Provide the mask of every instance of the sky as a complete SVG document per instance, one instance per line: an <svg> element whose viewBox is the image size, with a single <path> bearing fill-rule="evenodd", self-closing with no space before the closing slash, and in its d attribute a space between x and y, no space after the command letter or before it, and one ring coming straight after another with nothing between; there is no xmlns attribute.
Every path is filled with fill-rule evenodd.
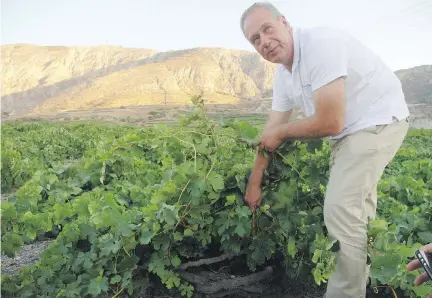
<svg viewBox="0 0 432 298"><path fill-rule="evenodd" d="M184 49L198 47L219 47L254 51L253 47L243 38L239 23L242 12L256 1L244 0L151 0L1 0L1 44L24 43L43 45L88 46L107 44L126 47L147 48L162 51ZM394 70L432 63L432 0L283 0L271 1L286 17L293 27L329 26L342 29L352 34L372 49Z"/></svg>

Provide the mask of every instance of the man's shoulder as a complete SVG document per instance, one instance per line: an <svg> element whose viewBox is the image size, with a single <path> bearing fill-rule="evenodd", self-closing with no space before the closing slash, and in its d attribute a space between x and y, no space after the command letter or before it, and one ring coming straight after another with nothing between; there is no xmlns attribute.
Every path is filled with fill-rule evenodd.
<svg viewBox="0 0 432 298"><path fill-rule="evenodd" d="M303 43L306 45L310 43L325 41L327 39L345 39L350 36L346 31L337 28L325 26L319 26L315 27L298 28L298 33Z"/></svg>

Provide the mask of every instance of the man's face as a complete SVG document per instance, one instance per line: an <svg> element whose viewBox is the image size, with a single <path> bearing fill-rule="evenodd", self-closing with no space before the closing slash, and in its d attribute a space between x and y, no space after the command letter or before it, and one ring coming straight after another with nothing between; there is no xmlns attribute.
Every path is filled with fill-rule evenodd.
<svg viewBox="0 0 432 298"><path fill-rule="evenodd" d="M292 36L290 32L288 24L284 17L277 19L267 10L263 8L257 8L251 12L244 22L244 32L246 37L251 43L262 57L267 60L274 63L278 63L286 65L292 64L293 56L293 43Z"/></svg>

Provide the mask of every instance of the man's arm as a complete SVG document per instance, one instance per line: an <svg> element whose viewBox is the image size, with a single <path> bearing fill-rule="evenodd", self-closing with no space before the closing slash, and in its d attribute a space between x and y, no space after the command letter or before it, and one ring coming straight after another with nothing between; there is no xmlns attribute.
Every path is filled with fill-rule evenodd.
<svg viewBox="0 0 432 298"><path fill-rule="evenodd" d="M290 111L284 112L271 111L263 131L263 135L267 134L271 131L284 124L289 121L292 114L292 110L288 110ZM256 183L260 184L262 179L262 175L264 171L267 167L270 161L270 156L265 157L262 153L258 153L255 162L253 170L251 176L249 180L252 183Z"/></svg>
<svg viewBox="0 0 432 298"><path fill-rule="evenodd" d="M258 207L261 203L261 186L264 170L268 167L270 160L270 155L266 156L259 151L255 160L254 166L249 179L247 186L245 200L253 211L257 205ZM288 122L292 114L292 110L285 112L280 112L274 111L270 112L267 122L264 128L264 135L280 126L286 122Z"/></svg>
<svg viewBox="0 0 432 298"><path fill-rule="evenodd" d="M339 78L316 90L313 94L316 110L315 114L313 116L290 123L281 124L278 128L278 134L281 140L290 139L313 138L319 138L338 134L344 129L345 108L344 78Z"/></svg>
<svg viewBox="0 0 432 298"><path fill-rule="evenodd" d="M269 131L273 129L275 127L281 124L285 123L289 121L293 110L289 110L285 112L272 111L270 112L266 123L264 127L263 132L265 134Z"/></svg>
<svg viewBox="0 0 432 298"><path fill-rule="evenodd" d="M345 111L344 78L339 78L317 89L313 94L315 105L315 114L310 117L289 123L284 123L270 129L261 137L260 144L260 148L270 151L276 150L285 139L308 139L319 138L338 134L342 131L344 127Z"/></svg>

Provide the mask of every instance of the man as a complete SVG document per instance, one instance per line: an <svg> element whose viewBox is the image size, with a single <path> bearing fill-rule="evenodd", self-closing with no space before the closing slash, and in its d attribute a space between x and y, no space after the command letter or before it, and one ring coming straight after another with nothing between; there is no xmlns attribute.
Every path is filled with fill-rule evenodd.
<svg viewBox="0 0 432 298"><path fill-rule="evenodd" d="M366 244L367 240L366 220L375 218L377 199L377 185L385 167L392 159L405 138L409 125L408 121L409 113L400 82L393 72L373 53L361 43L346 33L328 28L293 29L283 15L270 2L252 4L242 15L241 28L246 38L263 58L278 65L274 79L272 109L260 140L260 147L272 152L286 139L296 139L329 137L332 149L330 164L331 170L324 203L324 220L330 236L339 240L340 244L335 272L328 279L326 298L350 298L365 297L368 273ZM261 183L264 169L268 166L270 158L258 153L247 187L245 199L252 211L261 204ZM295 105L300 105L307 118L288 123Z"/></svg>

